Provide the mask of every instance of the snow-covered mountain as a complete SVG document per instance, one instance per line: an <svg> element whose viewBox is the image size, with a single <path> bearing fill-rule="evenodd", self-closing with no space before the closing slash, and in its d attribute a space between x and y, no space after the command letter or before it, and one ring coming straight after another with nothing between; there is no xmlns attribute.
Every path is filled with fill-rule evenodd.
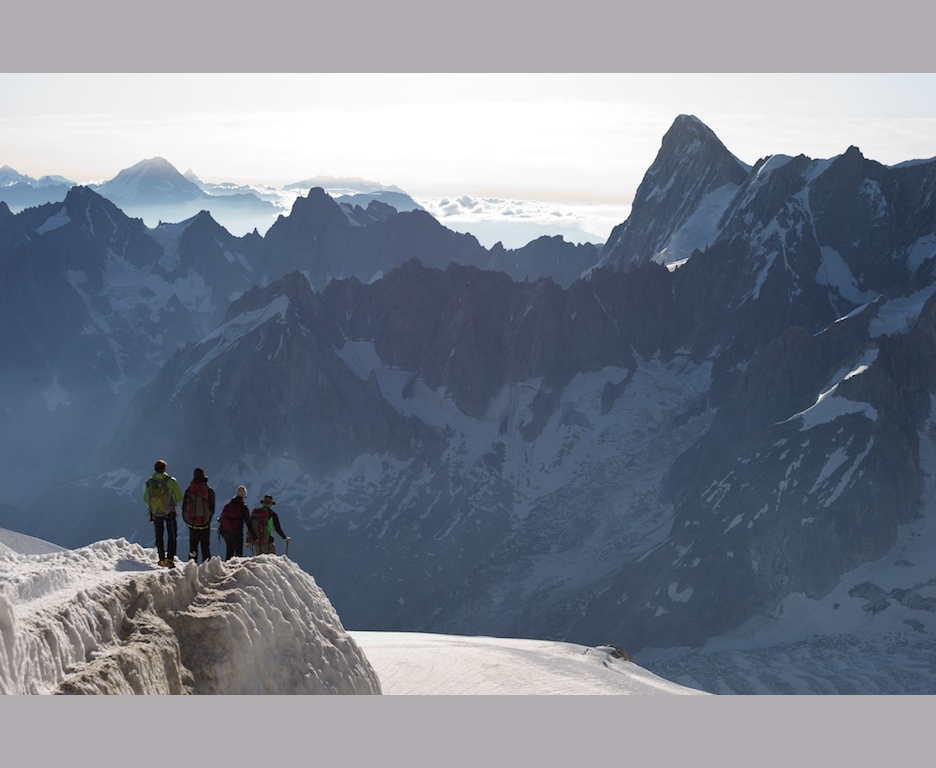
<svg viewBox="0 0 936 768"><path fill-rule="evenodd" d="M49 202L61 202L65 197L68 191L75 183L61 176L43 176L36 179L20 173L8 165L3 165L0 169L0 203L6 203L10 210L17 212L26 208Z"/></svg>
<svg viewBox="0 0 936 768"><path fill-rule="evenodd" d="M48 203L0 220L0 298L5 309L0 317L0 353L13 362L0 371L4 423L17 440L3 443L3 482L17 484L16 498L24 500L40 489L87 471L139 383L150 380L177 347L202 337L219 323L230 299L253 285L251 273L259 237L234 238L205 213L179 225L163 225L150 229L86 187L72 187L63 203Z"/></svg>
<svg viewBox="0 0 936 768"><path fill-rule="evenodd" d="M95 191L119 205L129 207L155 205L172 205L204 200L206 196L198 185L188 179L166 160L160 156L141 161L130 167L122 170L112 179L92 187Z"/></svg>
<svg viewBox="0 0 936 768"><path fill-rule="evenodd" d="M657 157L638 188L630 217L613 230L601 253L600 265L610 264L625 270L650 261L666 264L677 264L689 257L695 249L704 250L717 235L721 216L752 169L731 154L709 128L693 116L680 115L664 137Z"/></svg>
<svg viewBox="0 0 936 768"><path fill-rule="evenodd" d="M425 211L417 210L399 213L387 204L371 200L366 209L337 201L320 188L314 188L304 197L297 198L288 216L280 216L263 238L263 265L265 278L273 281L294 270L301 271L315 288L322 289L333 279L353 278L370 283L413 259L425 265L445 270L451 263L504 272L516 280L532 280L547 277L567 286L594 265L598 257L598 247L591 245L575 245L560 239L541 238L519 249L508 250L499 245L490 249L483 248L473 236L450 231Z"/></svg>
<svg viewBox="0 0 936 768"><path fill-rule="evenodd" d="M131 167L121 170L114 178L102 183L89 186L103 196L118 205L127 215L142 218L150 227L165 222L179 222L190 218L202 211L210 211L213 218L234 234L241 235L257 230L264 232L284 209L278 202L273 202L251 189L241 190L226 189L221 194L215 189L205 190L203 185L181 173L164 158L156 157L140 161Z"/></svg>
<svg viewBox="0 0 936 768"><path fill-rule="evenodd" d="M162 223L151 229L87 187L73 187L62 203L49 203L14 214L0 202L0 294L6 310L0 320L0 351L16 362L0 371L5 423L18 440L3 447L0 480L17 483L19 500L34 497L37 491L83 474L93 465L136 388L148 382L178 348L205 337L221 324L230 302L255 286L264 286L298 269L319 287L338 277L371 281L412 258L443 268L454 261L501 266L516 276L551 274L568 281L592 264L598 250L544 240L517 251L482 249L473 238L448 231L424 212L401 213L373 201L366 210L338 203L319 189L295 201L291 214L280 218L265 238L256 234L234 237L205 211L176 224Z"/></svg>
<svg viewBox="0 0 936 768"><path fill-rule="evenodd" d="M933 640L936 570L924 553L933 546L936 366L936 200L936 160L883 167L851 148L831 160L769 156L749 167L738 161L697 118L681 115L665 137L628 217L604 249L573 253L547 240L513 267L518 252L488 251L418 211L400 213L376 203L354 210L314 188L262 237L234 239L199 276L206 287L225 277L229 305L211 287L209 308L148 380L144 376L80 483L60 485L28 505L0 510L0 519L26 518L30 533L73 546L119 534L138 542L152 535L139 514L141 485L154 459L164 456L182 480L194 466L206 467L222 498L244 483L253 499L275 494L296 562L312 571L344 619L361 628L537 638L620 645L665 677L713 691L917 693L936 689L933 672L909 675ZM0 217L0 238L12 248L40 242L55 211ZM795 683L750 664L775 653L813 661ZM838 670L863 654L875 654L881 675L852 680ZM553 259L576 264L580 278L550 279ZM65 274L70 241L63 240L46 262ZM155 262L165 258L165 247L126 259ZM24 259L4 258L15 285ZM203 227L210 243L210 216L179 228ZM40 312L37 319L58 328L62 318ZM191 269L174 272L183 283L197 273ZM39 280L31 288L47 308Z"/></svg>

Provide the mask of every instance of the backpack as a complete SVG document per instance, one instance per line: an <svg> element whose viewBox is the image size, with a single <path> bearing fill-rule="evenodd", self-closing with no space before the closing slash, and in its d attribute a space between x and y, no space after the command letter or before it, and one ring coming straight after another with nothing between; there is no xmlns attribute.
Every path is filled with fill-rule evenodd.
<svg viewBox="0 0 936 768"><path fill-rule="evenodd" d="M254 509L251 514L251 518L256 536L258 540L258 551L262 552L266 544L272 539L271 528L270 510L265 507L261 506Z"/></svg>
<svg viewBox="0 0 936 768"><path fill-rule="evenodd" d="M193 480L187 490L185 510L183 508L183 519L188 526L195 527L207 527L210 523L211 513L208 501L208 483L203 480Z"/></svg>
<svg viewBox="0 0 936 768"><path fill-rule="evenodd" d="M149 490L148 495L148 505L151 515L155 517L167 517L171 510L170 497L168 485L169 477L164 474L158 477L154 476L147 480L146 484Z"/></svg>
<svg viewBox="0 0 936 768"><path fill-rule="evenodd" d="M242 531L242 507L235 499L227 503L222 510L219 522L219 532L225 532L238 533Z"/></svg>

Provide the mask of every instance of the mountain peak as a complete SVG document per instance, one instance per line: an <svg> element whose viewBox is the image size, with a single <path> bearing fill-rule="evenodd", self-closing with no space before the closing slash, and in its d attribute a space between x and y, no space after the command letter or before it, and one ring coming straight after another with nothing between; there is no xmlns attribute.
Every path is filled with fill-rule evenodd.
<svg viewBox="0 0 936 768"><path fill-rule="evenodd" d="M101 194L119 204L162 204L201 199L206 195L198 186L184 176L166 159L159 156L142 160L130 167L120 171L116 177L102 184L98 188Z"/></svg>
<svg viewBox="0 0 936 768"><path fill-rule="evenodd" d="M167 160L159 155L155 157L146 159L140 161L131 167L131 169L141 168L167 170L178 172L176 168Z"/></svg>
<svg viewBox="0 0 936 768"><path fill-rule="evenodd" d="M78 211L97 211L103 209L107 211L112 221L122 220L130 218L110 200L100 194L92 188L82 185L75 185L69 189L62 204L66 209L74 214ZM75 215L74 218L82 218Z"/></svg>
<svg viewBox="0 0 936 768"><path fill-rule="evenodd" d="M671 247L681 230L706 197L720 191L736 189L748 175L751 168L732 155L711 129L695 116L680 114L662 139L660 150L637 190L630 218L613 231L601 254L599 263L626 270L649 261L669 262L687 257L695 247L704 248L708 242L690 242L677 249ZM731 196L722 194L725 202Z"/></svg>
<svg viewBox="0 0 936 768"><path fill-rule="evenodd" d="M737 162L711 128L698 118L692 115L680 114L674 121L663 137L660 150L656 159L657 163L675 153L681 155L688 152L701 156L707 156L711 154L722 156L727 155Z"/></svg>
<svg viewBox="0 0 936 768"><path fill-rule="evenodd" d="M67 192L65 200L65 205L87 202L101 197L96 191L87 186L81 185L75 185Z"/></svg>
<svg viewBox="0 0 936 768"><path fill-rule="evenodd" d="M728 155L734 162L738 162L711 129L698 118L692 115L680 114L675 120L662 139L661 148L657 156L654 166L661 162L669 159L673 153L680 154L691 152L698 156L714 154L721 155Z"/></svg>
<svg viewBox="0 0 936 768"><path fill-rule="evenodd" d="M29 181L30 178L20 173L8 165L3 165L0 169L0 183L8 184L12 183Z"/></svg>

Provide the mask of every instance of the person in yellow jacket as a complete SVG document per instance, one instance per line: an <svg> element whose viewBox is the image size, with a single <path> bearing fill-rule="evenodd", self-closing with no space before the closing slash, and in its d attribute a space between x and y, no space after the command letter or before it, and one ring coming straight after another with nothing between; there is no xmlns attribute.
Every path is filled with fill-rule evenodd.
<svg viewBox="0 0 936 768"><path fill-rule="evenodd" d="M177 543L177 514L176 507L181 501L183 494L177 479L166 473L167 465L165 460L160 459L154 463L154 473L146 482L143 499L147 506L149 520L153 522L155 533L155 544L158 554L160 567L174 567Z"/></svg>

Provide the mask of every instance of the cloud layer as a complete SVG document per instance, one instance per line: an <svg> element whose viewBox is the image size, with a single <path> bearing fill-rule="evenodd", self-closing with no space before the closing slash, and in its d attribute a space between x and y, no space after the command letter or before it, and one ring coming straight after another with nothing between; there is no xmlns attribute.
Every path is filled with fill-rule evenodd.
<svg viewBox="0 0 936 768"><path fill-rule="evenodd" d="M492 197L475 197L463 194L456 197L446 197L431 199L417 199L418 203L449 229L472 234L487 248L500 241L508 249L518 248L539 237L559 235L570 242L604 244L614 226L623 222L629 214L630 206L625 204L568 202L508 199Z"/></svg>

